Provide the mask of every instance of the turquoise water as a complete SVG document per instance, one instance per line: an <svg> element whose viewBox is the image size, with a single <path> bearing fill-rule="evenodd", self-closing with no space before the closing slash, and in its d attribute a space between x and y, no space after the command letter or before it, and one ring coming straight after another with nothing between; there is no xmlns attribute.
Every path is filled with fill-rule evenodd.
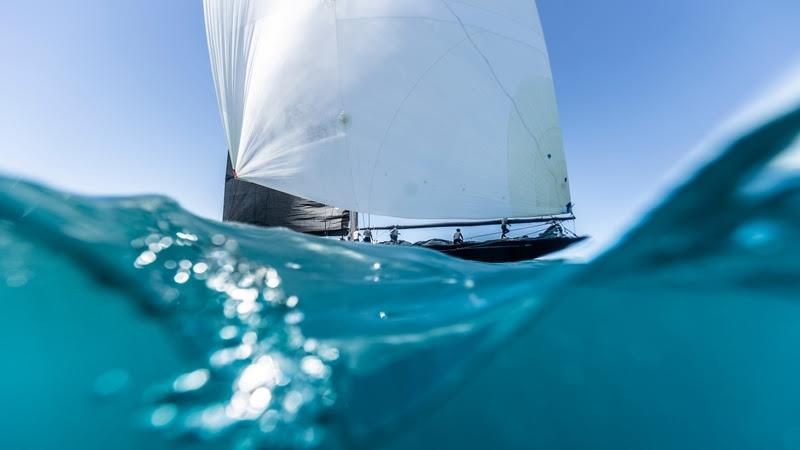
<svg viewBox="0 0 800 450"><path fill-rule="evenodd" d="M800 448L800 160L791 149L800 132L800 108L782 112L722 145L718 155L646 217L617 246L590 263L540 262L494 266L455 260L427 250L342 243L288 232L227 225L197 218L166 198L97 199L72 196L29 183L0 177L0 406L0 449L357 448L578 448Z"/></svg>

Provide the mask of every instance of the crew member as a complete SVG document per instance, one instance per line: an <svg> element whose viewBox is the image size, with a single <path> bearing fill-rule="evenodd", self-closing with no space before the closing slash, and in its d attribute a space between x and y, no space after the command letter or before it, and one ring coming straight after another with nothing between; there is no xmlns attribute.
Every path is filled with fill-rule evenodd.
<svg viewBox="0 0 800 450"><path fill-rule="evenodd" d="M400 235L399 230L397 226L394 226L391 231L390 234L391 243L394 244L398 244L399 237Z"/></svg>
<svg viewBox="0 0 800 450"><path fill-rule="evenodd" d="M464 243L464 239L463 234L462 234L460 229L457 229L453 237L453 241L454 245L460 245Z"/></svg>
<svg viewBox="0 0 800 450"><path fill-rule="evenodd" d="M501 239L507 239L510 229L508 223L508 219L504 218L503 218L501 222Z"/></svg>
<svg viewBox="0 0 800 450"><path fill-rule="evenodd" d="M363 236L363 242L368 243L372 243L372 233L370 229L368 229L364 231Z"/></svg>

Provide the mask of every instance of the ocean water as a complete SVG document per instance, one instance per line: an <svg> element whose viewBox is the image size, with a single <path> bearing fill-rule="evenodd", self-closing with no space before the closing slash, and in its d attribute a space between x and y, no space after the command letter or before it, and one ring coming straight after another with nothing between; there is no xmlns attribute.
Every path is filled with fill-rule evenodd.
<svg viewBox="0 0 800 450"><path fill-rule="evenodd" d="M491 265L455 260L427 250L346 243L273 230L221 224L192 216L166 197L104 199L73 196L27 182L0 177L0 449L161 449L384 448L388 449L495 448L543 449L698 448L800 448L800 155L800 107L782 109L721 144L716 155L650 213L616 246L587 265L558 261Z"/></svg>

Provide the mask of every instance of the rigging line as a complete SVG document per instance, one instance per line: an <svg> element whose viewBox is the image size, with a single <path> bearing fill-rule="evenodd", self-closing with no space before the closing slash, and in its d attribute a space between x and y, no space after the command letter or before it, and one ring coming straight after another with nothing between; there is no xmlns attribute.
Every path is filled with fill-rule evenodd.
<svg viewBox="0 0 800 450"><path fill-rule="evenodd" d="M448 0L440 0L457 20L464 34L480 57L484 60L489 70L497 85L509 100L524 127L526 131L534 141L537 147L541 150L542 148L541 144L526 122L516 101L507 90L500 80L494 68L486 55L482 52L477 44L469 33L463 21L455 12L448 2Z"/></svg>
<svg viewBox="0 0 800 450"><path fill-rule="evenodd" d="M533 229L545 229L547 224L536 224L536 225L520 228L514 230L510 230L508 234L513 234L518 232L525 231ZM491 236L500 235L503 233L501 232L493 232L489 233L480 235L472 236L466 239L473 239Z"/></svg>
<svg viewBox="0 0 800 450"><path fill-rule="evenodd" d="M499 235L502 233L500 232L493 232L491 233L490 233L479 235L470 236L464 240L471 240L479 238L494 236Z"/></svg>
<svg viewBox="0 0 800 450"><path fill-rule="evenodd" d="M472 8L478 9L491 14L498 16L515 23L526 29L533 31L540 35L542 37L544 37L542 28L536 29L531 27L525 23L515 18L487 8L473 5L465 2L461 0L448 0L453 3L458 3L466 6ZM539 14L538 9L534 6L537 18L538 19Z"/></svg>

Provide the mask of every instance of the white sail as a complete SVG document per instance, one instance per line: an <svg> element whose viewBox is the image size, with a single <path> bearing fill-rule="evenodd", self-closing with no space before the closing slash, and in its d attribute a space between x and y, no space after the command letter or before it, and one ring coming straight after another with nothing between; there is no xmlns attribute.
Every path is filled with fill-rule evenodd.
<svg viewBox="0 0 800 450"><path fill-rule="evenodd" d="M534 0L204 0L207 31L213 72L233 163L238 178L312 200L364 213L424 219L476 219L551 215L567 212L570 194L559 119L549 60Z"/></svg>

